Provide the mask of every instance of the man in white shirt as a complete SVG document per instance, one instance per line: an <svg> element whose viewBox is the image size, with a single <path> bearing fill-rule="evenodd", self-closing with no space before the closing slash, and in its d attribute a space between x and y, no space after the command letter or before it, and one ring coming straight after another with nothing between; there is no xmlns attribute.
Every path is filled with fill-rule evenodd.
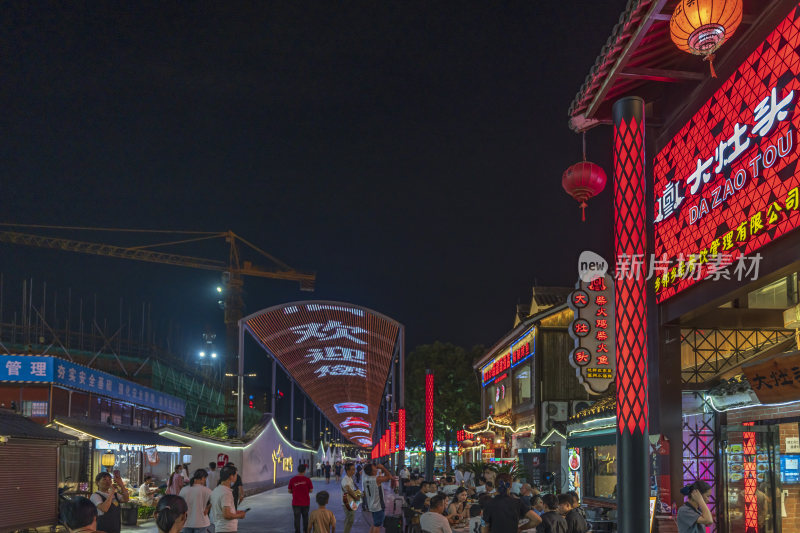
<svg viewBox="0 0 800 533"><path fill-rule="evenodd" d="M237 511L235 507L233 493L231 489L231 484L235 482L237 478L237 472L235 466L227 465L220 470L220 480L219 485L211 492L211 509L214 519L215 531L218 533L238 531L238 519L244 519L247 511Z"/></svg>
<svg viewBox="0 0 800 533"><path fill-rule="evenodd" d="M343 494L343 502L345 514L344 533L350 533L352 527L355 519L355 511L347 504L353 500L360 501L361 496L357 491L353 478L355 474L355 465L351 462L345 463L345 475L341 482L341 486Z"/></svg>
<svg viewBox="0 0 800 533"><path fill-rule="evenodd" d="M374 465L368 463L364 468L364 472L363 485L364 489L363 510L371 513L372 523L369 533L380 533L385 517L385 505L382 484L393 479L393 477L386 467L382 464ZM382 471L384 475L378 475L378 468Z"/></svg>
<svg viewBox="0 0 800 533"><path fill-rule="evenodd" d="M450 521L443 515L445 507L446 498L440 495L432 497L429 511L421 515L420 520L420 526L422 530L431 533L452 533Z"/></svg>
<svg viewBox="0 0 800 533"><path fill-rule="evenodd" d="M219 473L216 462L210 462L208 470L207 469L208 475L206 485L212 491L218 485L219 481Z"/></svg>
<svg viewBox="0 0 800 533"><path fill-rule="evenodd" d="M410 472L405 464L402 468L399 472L399 478L403 481L408 481L410 478Z"/></svg>
<svg viewBox="0 0 800 533"><path fill-rule="evenodd" d="M156 505L156 499L154 495L159 490L155 487L152 487L152 476L147 475L149 476L145 476L144 480L138 489L138 494L139 500L143 505L152 506Z"/></svg>

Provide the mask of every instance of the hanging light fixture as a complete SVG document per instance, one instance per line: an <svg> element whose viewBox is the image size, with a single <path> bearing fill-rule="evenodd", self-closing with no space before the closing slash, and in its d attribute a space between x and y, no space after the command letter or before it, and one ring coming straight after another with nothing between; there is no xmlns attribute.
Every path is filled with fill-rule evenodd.
<svg viewBox="0 0 800 533"><path fill-rule="evenodd" d="M114 467L115 463L115 455L111 450L107 450L101 457L101 465L108 470Z"/></svg>
<svg viewBox="0 0 800 533"><path fill-rule="evenodd" d="M586 141L584 132L583 137L583 161L570 166L562 175L562 186L568 194L578 201L582 211L582 221L585 221L585 209L587 206L586 201L600 193L605 187L607 180L605 171L598 165L586 160Z"/></svg>
<svg viewBox="0 0 800 533"><path fill-rule="evenodd" d="M681 50L692 54L704 56L704 60L709 61L710 69L712 77L717 77L713 67L714 53L724 42L732 36L742 21L743 9L742 0L681 0L676 7L670 21L670 31L672 40Z"/></svg>

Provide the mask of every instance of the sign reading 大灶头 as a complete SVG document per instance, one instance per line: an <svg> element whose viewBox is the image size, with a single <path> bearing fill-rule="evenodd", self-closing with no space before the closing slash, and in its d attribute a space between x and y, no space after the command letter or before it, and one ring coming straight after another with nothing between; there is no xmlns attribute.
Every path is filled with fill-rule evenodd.
<svg viewBox="0 0 800 533"><path fill-rule="evenodd" d="M607 274L598 275L590 281L579 281L576 285L576 290L570 294L569 305L574 313L574 319L570 327L570 334L575 340L575 348L570 355L570 364L575 368L578 378L590 394L603 394L614 381L616 365L615 340L614 279Z"/></svg>

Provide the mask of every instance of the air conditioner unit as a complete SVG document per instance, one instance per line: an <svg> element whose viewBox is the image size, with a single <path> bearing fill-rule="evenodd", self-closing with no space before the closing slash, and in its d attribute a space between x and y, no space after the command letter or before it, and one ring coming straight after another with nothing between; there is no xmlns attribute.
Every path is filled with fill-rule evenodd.
<svg viewBox="0 0 800 533"><path fill-rule="evenodd" d="M575 416L579 412L590 407L595 402L588 400L577 400L570 402L570 416Z"/></svg>
<svg viewBox="0 0 800 533"><path fill-rule="evenodd" d="M543 435L552 429L553 429L555 422L566 422L569 415L569 402L563 401L544 401L542 404L542 423Z"/></svg>

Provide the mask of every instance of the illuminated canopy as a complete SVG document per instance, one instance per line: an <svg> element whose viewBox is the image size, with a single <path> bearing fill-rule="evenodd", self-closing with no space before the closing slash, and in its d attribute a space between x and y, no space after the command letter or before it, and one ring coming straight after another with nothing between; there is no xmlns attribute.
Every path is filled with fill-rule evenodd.
<svg viewBox="0 0 800 533"><path fill-rule="evenodd" d="M341 302L306 301L286 304L262 310L243 319L245 327L267 352L271 354L305 392L330 421L337 425L344 436L353 442L365 446L372 445L364 435L372 435L392 361L399 347L401 325L390 318L365 308Z"/></svg>

